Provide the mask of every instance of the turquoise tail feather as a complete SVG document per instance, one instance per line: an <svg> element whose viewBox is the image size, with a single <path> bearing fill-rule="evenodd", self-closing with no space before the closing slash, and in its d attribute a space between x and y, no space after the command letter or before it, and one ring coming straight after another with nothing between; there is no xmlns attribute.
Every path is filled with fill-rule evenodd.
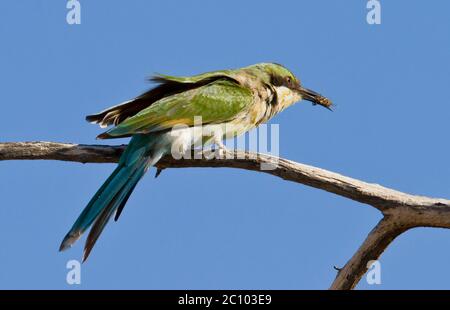
<svg viewBox="0 0 450 310"><path fill-rule="evenodd" d="M153 141L157 140L154 135L135 135L132 139L120 159L117 167L92 198L63 240L60 247L60 251L64 250L72 246L91 225L92 226L85 245L83 260L84 262L87 258L106 224L114 213L116 213L115 219L117 220L124 206L138 182L142 177L150 166L153 166L162 156L164 152L153 149Z"/></svg>

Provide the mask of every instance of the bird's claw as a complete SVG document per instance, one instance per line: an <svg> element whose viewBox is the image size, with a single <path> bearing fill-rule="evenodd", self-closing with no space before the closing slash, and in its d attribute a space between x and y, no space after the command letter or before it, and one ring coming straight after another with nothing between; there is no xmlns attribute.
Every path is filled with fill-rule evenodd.
<svg viewBox="0 0 450 310"><path fill-rule="evenodd" d="M157 178L161 173L163 169L161 168L157 168L155 175L155 178Z"/></svg>

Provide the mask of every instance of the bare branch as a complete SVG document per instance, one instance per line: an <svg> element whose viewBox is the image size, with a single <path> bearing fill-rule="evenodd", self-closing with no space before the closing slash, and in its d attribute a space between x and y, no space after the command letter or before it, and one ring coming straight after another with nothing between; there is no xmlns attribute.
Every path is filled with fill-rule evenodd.
<svg viewBox="0 0 450 310"><path fill-rule="evenodd" d="M164 157L157 165L157 169L196 167L220 167L237 168L267 173L288 180L320 189L375 207L383 213L384 217L372 231L356 253L339 272L330 289L353 289L367 270L367 262L377 259L388 246L393 239L408 229L421 226L450 228L450 200L411 195L381 186L377 184L368 183L322 169L263 154L238 151L231 151L226 154L227 159L185 159L177 160L170 156ZM74 144L47 142L11 142L9 143L0 143L0 160L57 160L87 163L116 163L126 146L79 145ZM261 170L261 166L274 168L270 170ZM199 150L196 155L202 155Z"/></svg>
<svg viewBox="0 0 450 310"><path fill-rule="evenodd" d="M46 142L10 142L8 143L0 143L0 160L56 160L77 162L84 163L112 163L117 162L126 145L118 146L86 145L64 143Z"/></svg>
<svg viewBox="0 0 450 310"><path fill-rule="evenodd" d="M354 288L368 269L368 263L373 260L378 260L381 255L384 251L395 238L410 228L407 224L397 223L393 217L388 216L383 218L369 234L366 239L357 251L344 267L339 270L335 279L330 288L332 290L348 290Z"/></svg>

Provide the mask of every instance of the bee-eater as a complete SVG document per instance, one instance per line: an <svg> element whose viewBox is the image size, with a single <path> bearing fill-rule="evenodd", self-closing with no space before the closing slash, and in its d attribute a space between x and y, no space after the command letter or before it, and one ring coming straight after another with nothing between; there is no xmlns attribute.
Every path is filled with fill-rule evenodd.
<svg viewBox="0 0 450 310"><path fill-rule="evenodd" d="M61 243L60 251L72 246L92 224L84 249L83 262L87 259L94 245L105 226L113 214L118 219L130 195L138 182L149 168L154 165L165 155L170 154L174 146L182 152L190 150L194 145L216 144L221 150L224 146L221 140L225 137L236 136L246 132L269 120L278 113L302 98L330 109L332 104L330 100L313 91L303 87L299 80L286 68L276 63L262 63L239 69L215 71L189 77L179 77L158 75L150 79L159 85L137 97L96 114L87 116L87 121L98 124L103 128L113 124L114 127L99 135L99 139L131 137L131 140L121 157L117 167L89 202ZM205 136L195 134L199 129L209 134ZM202 126L197 125L195 119L201 116ZM193 136L200 137L198 142Z"/></svg>

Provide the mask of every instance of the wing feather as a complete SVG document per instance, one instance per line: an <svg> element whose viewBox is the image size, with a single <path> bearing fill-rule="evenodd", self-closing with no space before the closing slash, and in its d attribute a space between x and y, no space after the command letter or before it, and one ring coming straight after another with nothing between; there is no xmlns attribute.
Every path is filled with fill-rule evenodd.
<svg viewBox="0 0 450 310"><path fill-rule="evenodd" d="M214 72L206 73L189 77L179 77L164 75L156 75L149 80L158 84L158 85L152 89L133 99L118 105L111 107L96 114L86 116L86 120L92 123L101 125L100 127L104 128L110 125L118 125L126 119L137 114L138 113L163 98L197 88L219 79L227 79L236 82L233 77L232 71L216 71Z"/></svg>
<svg viewBox="0 0 450 310"><path fill-rule="evenodd" d="M253 100L252 91L234 82L226 79L219 79L203 86L170 96L163 98L132 116L123 121L115 127L100 135L99 138L113 138L124 137L140 133L148 133L158 131L167 130L176 125L185 125L190 126L194 125L195 118L199 116L202 118L202 124L219 123L225 122L233 119L238 115L245 112L251 104Z"/></svg>

